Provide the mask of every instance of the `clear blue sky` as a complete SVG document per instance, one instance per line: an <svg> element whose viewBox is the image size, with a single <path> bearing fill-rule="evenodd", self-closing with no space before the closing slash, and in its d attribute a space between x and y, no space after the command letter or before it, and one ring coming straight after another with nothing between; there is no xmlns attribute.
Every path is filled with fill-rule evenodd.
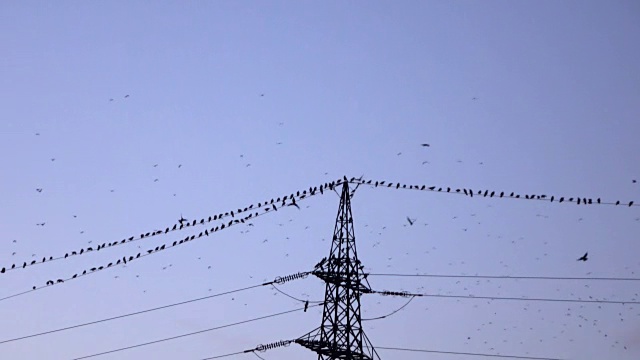
<svg viewBox="0 0 640 360"><path fill-rule="evenodd" d="M198 219L283 195L347 175L396 182L623 201L640 200L640 144L640 5L635 1L406 1L402 2L184 1L37 2L5 1L0 4L0 238L0 267L53 256L165 227L181 218ZM640 277L639 207L590 206L459 196L361 187L352 201L360 260L370 272L531 276ZM137 261L0 302L0 341L239 288L311 268L328 253L338 202L336 195L325 193L255 220L252 226L238 226ZM417 298L403 310L386 319L364 322L366 333L376 346L582 359L640 359L640 306ZM302 304L266 287L179 307L26 340L0 344L0 359L69 359L297 308ZM369 277L375 289L417 291L430 294L640 301L638 283ZM315 309L103 356L95 359L198 359L248 349L261 343L296 338L320 325L321 313ZM193 234L189 229L47 264L0 274L0 298ZM368 295L363 298L363 318L386 315L406 303L404 299ZM280 287L294 297L322 300L325 285L311 276ZM309 350L296 345L264 353L265 360L316 359ZM383 359L469 359L473 357L378 351ZM588 262L575 261L588 250ZM405 217L418 219L410 227Z"/></svg>

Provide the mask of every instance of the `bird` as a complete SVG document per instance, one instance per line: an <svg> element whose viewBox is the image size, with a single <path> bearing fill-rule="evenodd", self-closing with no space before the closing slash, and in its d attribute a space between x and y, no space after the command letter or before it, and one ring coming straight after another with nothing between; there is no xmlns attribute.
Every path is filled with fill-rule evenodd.
<svg viewBox="0 0 640 360"><path fill-rule="evenodd" d="M298 204L294 202L290 204L287 205L290 206L294 206L298 208L300 211L300 208Z"/></svg>
<svg viewBox="0 0 640 360"><path fill-rule="evenodd" d="M430 144L426 143L422 143L421 146L424 147L430 147Z"/></svg>
<svg viewBox="0 0 640 360"><path fill-rule="evenodd" d="M577 259L577 261L585 261L585 263L588 259L588 252L586 252L583 256Z"/></svg>
<svg viewBox="0 0 640 360"><path fill-rule="evenodd" d="M128 94L124 96L124 98L128 98L130 95L129 96Z"/></svg>
<svg viewBox="0 0 640 360"><path fill-rule="evenodd" d="M633 178L632 183L637 183L637 181L638 180L634 179Z"/></svg>
<svg viewBox="0 0 640 360"><path fill-rule="evenodd" d="M411 226L413 225L416 220L417 219L413 219L413 220L408 217L406 218L410 225Z"/></svg>
<svg viewBox="0 0 640 360"><path fill-rule="evenodd" d="M183 222L188 221L187 219L183 218L182 214L181 213L181 218L178 220L181 225L182 225Z"/></svg>
<svg viewBox="0 0 640 360"><path fill-rule="evenodd" d="M37 188L36 191L40 193L44 190L41 188Z"/></svg>
<svg viewBox="0 0 640 360"><path fill-rule="evenodd" d="M306 302L305 300L304 312L306 312L308 308L309 304L309 303L308 299Z"/></svg>

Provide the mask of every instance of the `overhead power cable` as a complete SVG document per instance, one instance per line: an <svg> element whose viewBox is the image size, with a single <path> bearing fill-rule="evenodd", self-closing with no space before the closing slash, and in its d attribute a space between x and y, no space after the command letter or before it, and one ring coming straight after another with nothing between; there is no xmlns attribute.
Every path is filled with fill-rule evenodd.
<svg viewBox="0 0 640 360"><path fill-rule="evenodd" d="M605 277L561 277L539 276L500 276L478 275L456 275L434 274L410 274L376 273L368 273L368 276L402 277L419 277L442 278L467 278L490 279L503 279L526 280L564 280L587 281L640 281L640 278Z"/></svg>
<svg viewBox="0 0 640 360"><path fill-rule="evenodd" d="M375 349L413 352L434 353L438 354L457 355L475 356L484 357L504 358L515 359L538 360L565 360L560 358L542 357L523 356L515 355L488 354L484 353L457 352L449 351L441 351L422 349L415 349L392 347L385 347L375 346Z"/></svg>
<svg viewBox="0 0 640 360"><path fill-rule="evenodd" d="M228 324L198 331L161 339L129 346L93 354L71 359L74 360L78 360L90 358L113 353L141 347L190 336L212 331L230 327L265 319L283 315L303 310L305 308L298 308L282 312L246 320ZM323 304L318 304L309 306L320 306Z"/></svg>
<svg viewBox="0 0 640 360"><path fill-rule="evenodd" d="M285 206L298 206L295 199L300 200L319 194L324 194L325 189L331 189L335 186L340 184L345 180L338 180L316 186L312 186L307 190L297 191L287 195L262 202L258 202L256 207L252 204L246 207L217 214L208 217L204 217L199 220L185 221L167 226L164 230L156 230L143 232L139 235L131 236L123 239L110 242L106 242L96 247L89 247L80 249L76 251L69 251L63 256L54 257L52 256L45 256L41 261L37 260L24 261L22 265L14 263L12 266L0 267L0 274L32 266L69 258L129 243L185 229L207 224L213 221L221 221L226 218L230 217L234 219L228 224L232 225L234 221L241 222L263 215L271 210L277 211L278 207ZM245 212L250 214L241 220L238 220ZM264 210L262 214L255 211Z"/></svg>
<svg viewBox="0 0 640 360"><path fill-rule="evenodd" d="M274 281L266 282L261 284L219 293L198 298L161 306L144 310L112 317L80 324L78 324L62 328L19 337L0 341L1 344L22 340L35 337L82 327L96 324L137 315L178 306L196 302L221 296L244 291L256 288L263 286L272 285L276 283L281 283L295 279L301 278L298 274L304 274L302 273L295 274L283 277L277 277Z"/></svg>
<svg viewBox="0 0 640 360"><path fill-rule="evenodd" d="M294 300L304 303L307 301L310 303L320 303L324 302L322 301L303 300L290 295L281 290L275 285L271 284L273 289L277 290L277 291L286 296Z"/></svg>
<svg viewBox="0 0 640 360"><path fill-rule="evenodd" d="M363 321L369 321L383 319L393 315L398 312L405 308L405 307L409 305L409 304L415 297L416 296L411 296L409 300L403 305L401 307L386 315L373 318L360 319Z"/></svg>
<svg viewBox="0 0 640 360"><path fill-rule="evenodd" d="M544 298L510 297L490 297L488 296L458 295L428 294L419 294L406 292L382 291L373 291L367 292L373 294L378 294L386 296L414 297L423 297L446 298L492 300L523 301L557 302L580 303L614 304L619 304L623 305L628 304L633 304L635 305L640 304L640 301L624 301L602 300L563 299Z"/></svg>
<svg viewBox="0 0 640 360"><path fill-rule="evenodd" d="M348 182L360 185L367 185L373 187L421 191L427 191L456 195L463 195L471 197L479 197L502 198L526 200L532 200L562 203L573 203L579 205L612 205L616 206L621 205L629 207L633 206L638 207L640 204L634 204L634 200L625 203L620 201L603 201L599 198L589 197L580 197L558 196L546 194L521 194L514 192L508 192L497 190L474 190L467 188L457 188L450 186L426 185L412 185L383 181L378 181L363 179L352 179Z"/></svg>
<svg viewBox="0 0 640 360"><path fill-rule="evenodd" d="M222 358L232 356L245 354L244 350L240 352L231 353L227 354L210 357L208 357L200 360L210 360Z"/></svg>

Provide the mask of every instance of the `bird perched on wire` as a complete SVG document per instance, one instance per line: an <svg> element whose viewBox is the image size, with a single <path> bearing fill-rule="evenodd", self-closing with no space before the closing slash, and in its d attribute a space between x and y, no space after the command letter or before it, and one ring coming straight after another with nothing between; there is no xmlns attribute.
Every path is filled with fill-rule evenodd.
<svg viewBox="0 0 640 360"><path fill-rule="evenodd" d="M304 312L306 312L308 308L309 304L309 303L308 299L306 302L305 300Z"/></svg>
<svg viewBox="0 0 640 360"><path fill-rule="evenodd" d="M585 261L585 263L588 259L588 252L586 252L583 256L577 259L577 261Z"/></svg>

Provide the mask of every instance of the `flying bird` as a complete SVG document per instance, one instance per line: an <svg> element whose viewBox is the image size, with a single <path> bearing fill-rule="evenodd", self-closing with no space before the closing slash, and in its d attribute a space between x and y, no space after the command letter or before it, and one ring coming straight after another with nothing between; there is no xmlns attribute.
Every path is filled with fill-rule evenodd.
<svg viewBox="0 0 640 360"><path fill-rule="evenodd" d="M412 219L408 217L406 218L410 225L411 226L415 223L416 219Z"/></svg>
<svg viewBox="0 0 640 360"><path fill-rule="evenodd" d="M426 147L430 147L430 144L426 143L422 143L421 146Z"/></svg>
<svg viewBox="0 0 640 360"><path fill-rule="evenodd" d="M585 263L588 259L588 252L586 252L583 256L577 259L577 261L585 261Z"/></svg>
<svg viewBox="0 0 640 360"><path fill-rule="evenodd" d="M128 94L124 96L124 98L128 98L130 95L129 96Z"/></svg>

